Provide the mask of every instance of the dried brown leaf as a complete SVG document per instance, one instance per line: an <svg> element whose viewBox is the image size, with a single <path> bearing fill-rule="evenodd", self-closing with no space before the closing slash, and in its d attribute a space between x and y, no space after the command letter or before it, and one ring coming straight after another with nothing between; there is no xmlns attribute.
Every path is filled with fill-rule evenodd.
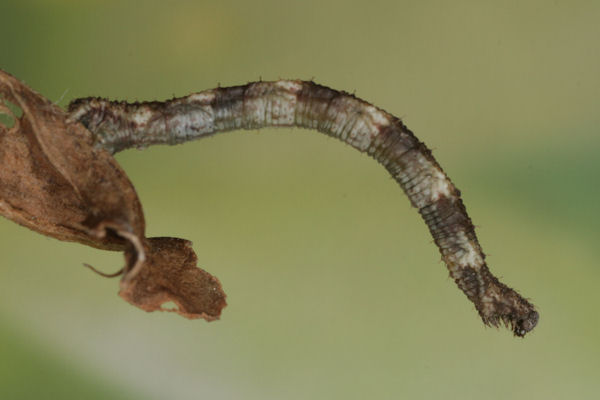
<svg viewBox="0 0 600 400"><path fill-rule="evenodd" d="M67 123L67 116L64 111L8 74L0 71L0 94L4 101L9 101L22 110L22 115L11 129L0 125L0 214L40 233L63 240L79 242L103 249L124 250L129 241L115 233L120 231L133 233L141 237L144 233L144 220L141 206L134 188L121 168L108 152L94 147L92 135L81 124Z"/></svg>
<svg viewBox="0 0 600 400"><path fill-rule="evenodd" d="M147 311L173 311L189 319L202 318L210 321L219 318L222 308L226 306L225 295L218 279L196 266L197 258L188 240L173 238L150 238L144 244L146 260L139 273L129 280L122 280L120 296L132 304ZM162 308L163 304L170 301L177 305L177 309ZM127 257L130 263L134 262L136 255L128 252Z"/></svg>
<svg viewBox="0 0 600 400"><path fill-rule="evenodd" d="M0 123L0 214L39 233L61 240L78 242L102 249L127 251L127 262L122 282L121 296L131 303L147 311L158 310L164 301L173 300L179 307L179 314L189 318L217 319L225 304L225 296L217 279L196 267L196 258L187 241L179 239L145 239L145 225L142 207L135 190L125 173L108 151L94 145L94 137L83 125L69 121L64 111L7 73L0 71L0 113L11 116L15 121L12 127ZM23 111L20 118L12 113L9 103Z"/></svg>

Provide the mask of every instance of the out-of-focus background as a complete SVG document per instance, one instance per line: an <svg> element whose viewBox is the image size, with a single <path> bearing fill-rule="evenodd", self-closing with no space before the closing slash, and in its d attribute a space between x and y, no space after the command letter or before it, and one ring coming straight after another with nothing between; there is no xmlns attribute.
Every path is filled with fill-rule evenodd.
<svg viewBox="0 0 600 400"><path fill-rule="evenodd" d="M473 306L451 281L425 226L395 182L373 160L336 141L314 132L295 129L228 133L186 145L125 152L116 156L135 184L145 208L149 236L177 236L192 240L201 266L221 279L230 303L218 322L189 321L168 313L145 314L117 297L118 281L100 278L81 266L84 261L109 272L122 266L122 255L45 238L2 218L0 224L0 399L389 399L393 398L536 399L593 399L600 393L600 343L598 243L600 84L600 3L593 1L458 1L453 2L361 1L72 1L1 1L0 6L0 67L64 107L75 97L95 95L124 100L164 99L214 87L281 78L308 79L353 93L399 116L426 143L461 191L493 272L533 301L542 315L538 327L522 341L504 329L484 328Z"/></svg>

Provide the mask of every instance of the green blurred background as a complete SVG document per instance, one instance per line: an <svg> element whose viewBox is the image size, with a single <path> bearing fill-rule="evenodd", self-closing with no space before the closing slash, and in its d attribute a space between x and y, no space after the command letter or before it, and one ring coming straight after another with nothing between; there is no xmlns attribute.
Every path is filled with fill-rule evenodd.
<svg viewBox="0 0 600 400"><path fill-rule="evenodd" d="M522 341L508 331L484 328L473 306L451 281L425 226L398 186L375 161L328 137L300 129L229 133L186 145L125 152L116 156L136 186L145 208L149 236L176 236L193 240L201 266L221 279L230 303L219 322L188 321L168 313L146 314L117 297L118 281L100 278L82 267L83 261L110 272L122 266L122 255L55 241L0 219L0 399L387 399L398 398L531 399L593 399L600 393L600 344L598 242L600 83L600 3L596 1L363 1L68 1L1 1L0 6L0 66L63 107L74 97L94 95L131 100L163 99L209 88L280 78L308 79L356 94L398 116L433 150L435 156L461 190L493 272L535 302L542 316L537 329Z"/></svg>

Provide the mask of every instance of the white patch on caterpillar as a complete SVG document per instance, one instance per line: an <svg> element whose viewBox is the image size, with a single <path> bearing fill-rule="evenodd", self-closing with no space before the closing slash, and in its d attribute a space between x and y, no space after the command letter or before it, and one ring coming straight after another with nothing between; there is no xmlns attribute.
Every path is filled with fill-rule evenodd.
<svg viewBox="0 0 600 400"><path fill-rule="evenodd" d="M196 102L204 104L209 104L213 101L215 97L215 93L211 90L192 94L187 97L187 101L191 103L192 102Z"/></svg>
<svg viewBox="0 0 600 400"><path fill-rule="evenodd" d="M297 81L285 80L275 81L275 87L279 88L295 93L301 90L302 88L302 83Z"/></svg>
<svg viewBox="0 0 600 400"><path fill-rule="evenodd" d="M417 207L421 208L430 204L444 197L454 197L452 192L453 186L449 180L442 171L423 154L419 152L417 153L412 152L411 165L408 165L402 175L397 177L404 187L408 187L407 192ZM417 184L411 187L411 180L418 180Z"/></svg>
<svg viewBox="0 0 600 400"><path fill-rule="evenodd" d="M452 188L451 184L447 177L440 171L436 168L435 172L431 180L430 197L431 201L436 201L443 197L451 197Z"/></svg>
<svg viewBox="0 0 600 400"><path fill-rule="evenodd" d="M133 112L130 118L137 126L143 126L147 124L148 122L152 117L154 113L149 109L144 107L143 107Z"/></svg>
<svg viewBox="0 0 600 400"><path fill-rule="evenodd" d="M68 118L68 121L72 123L79 122L79 119L83 117L92 107L91 103L88 104L80 106L73 112L71 112Z"/></svg>
<svg viewBox="0 0 600 400"><path fill-rule="evenodd" d="M454 262L462 267L470 266L471 267L477 269L483 264L483 259L479 250L473 243L469 240L464 231L460 231L456 233L454 239L454 243L462 249L451 256Z"/></svg>
<svg viewBox="0 0 600 400"><path fill-rule="evenodd" d="M374 123L378 125L380 127L384 127L390 124L390 121L388 115L383 111L378 109L374 106L369 105L366 108L367 113L370 115Z"/></svg>
<svg viewBox="0 0 600 400"><path fill-rule="evenodd" d="M288 81L279 81L284 83L286 82L292 85L297 85L295 86L291 86L284 92L279 92L270 96L270 124L282 126L293 126L295 119L295 114L297 103L297 97L295 92L301 89L301 85L296 82Z"/></svg>

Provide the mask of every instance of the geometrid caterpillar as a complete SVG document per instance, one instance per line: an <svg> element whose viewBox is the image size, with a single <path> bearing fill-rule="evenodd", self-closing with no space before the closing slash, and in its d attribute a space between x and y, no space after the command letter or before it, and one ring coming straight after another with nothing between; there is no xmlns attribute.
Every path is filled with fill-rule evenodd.
<svg viewBox="0 0 600 400"><path fill-rule="evenodd" d="M143 147L155 144L177 144L218 133L240 129L255 129L267 127L297 127L313 129L334 137L371 156L385 167L402 188L427 225L455 282L474 304L485 324L496 326L502 323L511 328L516 336L522 337L536 326L539 317L533 305L515 291L502 283L489 271L471 221L460 197L460 193L443 171L430 152L398 118L350 94L305 81L282 80L274 82L257 82L235 87L213 89L163 102L125 103L96 98L84 98L73 101L69 107L70 120L80 122L93 134L97 145L113 153L130 148Z"/></svg>

